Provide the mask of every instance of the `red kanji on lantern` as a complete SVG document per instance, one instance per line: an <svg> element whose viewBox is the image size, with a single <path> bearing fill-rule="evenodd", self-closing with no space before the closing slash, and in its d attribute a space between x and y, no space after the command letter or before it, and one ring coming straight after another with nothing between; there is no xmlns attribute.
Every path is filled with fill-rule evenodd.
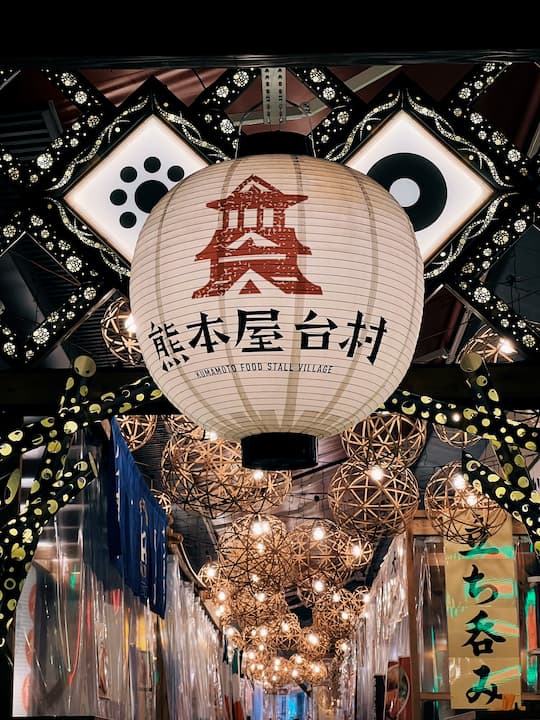
<svg viewBox="0 0 540 720"><path fill-rule="evenodd" d="M311 249L299 241L294 228L285 226L285 212L286 208L309 199L307 195L294 194L289 196L255 175L250 175L227 197L207 203L207 207L219 210L222 214L220 227L204 250L196 255L196 260L210 260L210 281L192 294L193 298L223 295L250 270L288 294L322 294L321 287L309 281L298 268L297 255L311 255ZM240 294L257 294L261 292L250 272L250 277L239 290Z"/></svg>

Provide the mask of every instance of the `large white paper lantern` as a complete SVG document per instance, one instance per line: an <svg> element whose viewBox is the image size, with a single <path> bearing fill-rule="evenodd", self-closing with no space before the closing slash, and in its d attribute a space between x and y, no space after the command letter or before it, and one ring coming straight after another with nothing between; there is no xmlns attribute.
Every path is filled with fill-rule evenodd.
<svg viewBox="0 0 540 720"><path fill-rule="evenodd" d="M242 442L244 466L272 469L306 467L316 464L316 437L332 436L363 419L379 407L400 383L412 359L420 327L423 304L423 266L412 227L405 212L385 189L366 175L345 166L307 156L261 155L216 164L192 174L167 193L149 214L136 246L130 282L130 301L136 324L137 336L147 369L170 402L189 418L223 438Z"/></svg>

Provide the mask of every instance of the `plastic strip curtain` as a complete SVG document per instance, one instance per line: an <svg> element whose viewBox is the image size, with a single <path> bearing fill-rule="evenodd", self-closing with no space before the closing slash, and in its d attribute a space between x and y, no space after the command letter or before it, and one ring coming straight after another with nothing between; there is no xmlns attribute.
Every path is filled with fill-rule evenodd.
<svg viewBox="0 0 540 720"><path fill-rule="evenodd" d="M160 624L160 635L163 652L164 667L166 672L169 713L171 720L192 720L196 718L205 718L205 720L221 720L226 717L224 707L219 669L221 662L219 637L217 631L204 610L194 592L193 585L181 580L175 557L169 557L167 571L167 608L165 618Z"/></svg>
<svg viewBox="0 0 540 720"><path fill-rule="evenodd" d="M370 591L364 615L359 625L356 638L357 644L357 717L375 717L375 676L386 676L389 661L398 661L399 657L409 656L409 633L407 599L407 578L405 556L405 535L400 535L393 540Z"/></svg>
<svg viewBox="0 0 540 720"><path fill-rule="evenodd" d="M104 482L102 474L72 502L65 506L43 532L28 579L23 589L16 616L13 717L42 716L96 716L113 720L153 720L156 716L155 658L156 652L156 617L125 587L121 574L109 563Z"/></svg>

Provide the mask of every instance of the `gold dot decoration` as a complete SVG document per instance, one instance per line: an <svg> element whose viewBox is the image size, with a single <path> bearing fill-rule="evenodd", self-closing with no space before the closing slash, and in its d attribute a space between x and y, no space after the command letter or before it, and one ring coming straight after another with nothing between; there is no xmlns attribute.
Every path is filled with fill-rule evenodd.
<svg viewBox="0 0 540 720"><path fill-rule="evenodd" d="M374 542L386 537L392 537L404 531L413 518L419 504L420 494L417 481L412 471L396 462L390 467L373 466L369 469L358 463L354 456L342 464L332 478L329 489L328 498L330 507L338 524L349 533L365 535Z"/></svg>
<svg viewBox="0 0 540 720"><path fill-rule="evenodd" d="M135 366L143 364L142 354L136 336L136 331L128 300L125 296L120 296L108 305L101 321L101 331L103 339L109 351L116 357L126 364Z"/></svg>
<svg viewBox="0 0 540 720"><path fill-rule="evenodd" d="M123 436L129 448L132 452L139 449L148 443L153 436L157 425L157 417L154 415L118 415L116 418Z"/></svg>
<svg viewBox="0 0 540 720"><path fill-rule="evenodd" d="M424 502L428 517L436 531L450 541L470 545L478 544L501 528L507 516L505 510L466 480L462 472L461 463L456 461L445 465L433 474L425 487Z"/></svg>
<svg viewBox="0 0 540 720"><path fill-rule="evenodd" d="M291 570L291 557L286 526L278 517L266 514L245 515L228 526L219 538L217 549L219 563L223 577L238 587L249 587L255 593L260 589L280 590L290 580Z"/></svg>
<svg viewBox="0 0 540 720"><path fill-rule="evenodd" d="M473 487L482 492L523 524L530 537L537 555L540 556L540 494L531 487L527 477L523 477L522 482L516 485L522 489L518 490L507 480L500 477L487 466L465 452L464 457L464 476L467 481L472 483Z"/></svg>
<svg viewBox="0 0 540 720"><path fill-rule="evenodd" d="M240 445L217 438L198 439L188 436L173 435L166 444L162 453L161 474L163 486L176 503L188 510L210 518L215 518L224 513L237 512L261 512L281 504L290 490L292 481L290 472L253 470L242 466Z"/></svg>
<svg viewBox="0 0 540 720"><path fill-rule="evenodd" d="M391 464L397 458L404 465L409 466L416 460L424 448L427 437L427 427L424 421L400 413L381 411L370 415L354 427L341 432L341 441L344 449L349 457L355 457L357 461L366 465L378 464L383 465Z"/></svg>
<svg viewBox="0 0 540 720"><path fill-rule="evenodd" d="M336 523L330 520L321 519L304 521L295 527L289 534L289 540L292 563L292 579L296 583L298 596L303 603L308 606L312 605L318 596L324 592L329 586L341 586L345 584L352 574L352 568L346 564L346 559L341 553L342 548L347 546L350 538Z"/></svg>

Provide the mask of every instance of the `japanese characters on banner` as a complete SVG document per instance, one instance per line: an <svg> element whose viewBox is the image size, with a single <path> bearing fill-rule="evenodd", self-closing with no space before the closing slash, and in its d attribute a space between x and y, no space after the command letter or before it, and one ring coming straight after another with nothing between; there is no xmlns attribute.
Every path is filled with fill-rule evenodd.
<svg viewBox="0 0 540 720"><path fill-rule="evenodd" d="M448 630L449 677L452 709L512 710L521 701L521 667L519 653L519 629L515 564L511 519L509 517L501 530L478 545L471 546L444 541Z"/></svg>

